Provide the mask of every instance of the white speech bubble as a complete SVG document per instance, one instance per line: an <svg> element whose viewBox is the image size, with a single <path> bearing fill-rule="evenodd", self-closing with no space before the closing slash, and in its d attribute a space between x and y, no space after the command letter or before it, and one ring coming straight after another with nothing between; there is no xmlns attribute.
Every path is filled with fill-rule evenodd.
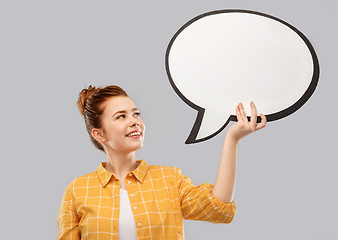
<svg viewBox="0 0 338 240"><path fill-rule="evenodd" d="M300 108L314 92L319 78L319 64L314 50L310 42L299 30L287 23L277 18L258 12L243 10L221 10L203 14L194 18L181 27L170 41L166 54L166 69L171 85L179 96L189 105L198 111L198 116L186 143L195 143L209 139L223 130L230 121L237 121L235 109L238 102L243 102L245 111L249 119L251 114L250 101L254 101L258 114L263 113L269 121L280 119L291 114Z"/></svg>

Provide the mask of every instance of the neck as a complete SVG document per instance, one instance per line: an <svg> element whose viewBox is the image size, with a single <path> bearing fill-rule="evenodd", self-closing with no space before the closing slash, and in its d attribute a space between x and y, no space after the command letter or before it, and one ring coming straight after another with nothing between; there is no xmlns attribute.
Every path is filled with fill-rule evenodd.
<svg viewBox="0 0 338 240"><path fill-rule="evenodd" d="M126 175L132 171L137 168L138 164L136 161L135 156L135 151L127 153L123 152L113 152L112 150L108 150L107 154L106 152L107 158L107 162L105 167L107 171L108 171L114 174L118 179L123 180L125 179Z"/></svg>

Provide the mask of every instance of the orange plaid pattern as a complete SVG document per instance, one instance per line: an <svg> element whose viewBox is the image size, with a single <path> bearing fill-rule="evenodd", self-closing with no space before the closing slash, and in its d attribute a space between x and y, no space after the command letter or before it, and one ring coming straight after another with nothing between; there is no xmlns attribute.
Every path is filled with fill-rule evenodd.
<svg viewBox="0 0 338 240"><path fill-rule="evenodd" d="M137 160L139 166L126 176L126 184L132 211L134 216L138 240L159 239L184 239L184 232L183 219L206 221L214 223L230 223L233 219L236 209L235 202L225 203L215 198L212 194L213 184L206 183L196 186L192 183L191 179L181 173L181 169L174 167L153 165L149 165L143 160ZM102 240L118 240L118 233L120 206L120 182L115 176L104 168L106 163L102 162L96 171L74 179L66 188L62 200L57 220L58 228L58 240L87 240L91 239Z"/></svg>

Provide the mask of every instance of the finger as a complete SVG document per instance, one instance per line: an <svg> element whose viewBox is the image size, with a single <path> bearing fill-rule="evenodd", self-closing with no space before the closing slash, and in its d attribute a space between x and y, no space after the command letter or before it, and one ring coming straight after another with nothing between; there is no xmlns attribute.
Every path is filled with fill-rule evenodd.
<svg viewBox="0 0 338 240"><path fill-rule="evenodd" d="M255 129L257 120L257 110L255 104L254 105L253 101L250 102L251 110L251 116L250 123L253 129Z"/></svg>
<svg viewBox="0 0 338 240"><path fill-rule="evenodd" d="M243 121L243 120L242 116L240 112L239 103L236 107L236 112L237 120L238 122Z"/></svg>
<svg viewBox="0 0 338 240"><path fill-rule="evenodd" d="M257 125L256 126L256 130L257 130L261 129L265 127L267 122L267 119L265 115L261 113L260 115L261 119L261 122Z"/></svg>
<svg viewBox="0 0 338 240"><path fill-rule="evenodd" d="M248 121L244 108L242 103L240 103L240 112L244 122L247 123L248 123Z"/></svg>

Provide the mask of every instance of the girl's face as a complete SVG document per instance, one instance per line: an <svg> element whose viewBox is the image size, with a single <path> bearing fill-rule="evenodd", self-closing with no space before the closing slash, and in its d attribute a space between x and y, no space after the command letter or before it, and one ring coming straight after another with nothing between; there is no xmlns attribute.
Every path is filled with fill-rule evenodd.
<svg viewBox="0 0 338 240"><path fill-rule="evenodd" d="M119 96L115 97L111 97L105 104L105 109L102 118L103 137L105 140L104 145L107 147L119 152L124 152L128 153L139 149L143 147L144 136L145 132L145 127L144 123L140 117L140 111L136 108L134 103L129 97L123 96ZM141 135L132 136L128 135L130 133L136 131Z"/></svg>

